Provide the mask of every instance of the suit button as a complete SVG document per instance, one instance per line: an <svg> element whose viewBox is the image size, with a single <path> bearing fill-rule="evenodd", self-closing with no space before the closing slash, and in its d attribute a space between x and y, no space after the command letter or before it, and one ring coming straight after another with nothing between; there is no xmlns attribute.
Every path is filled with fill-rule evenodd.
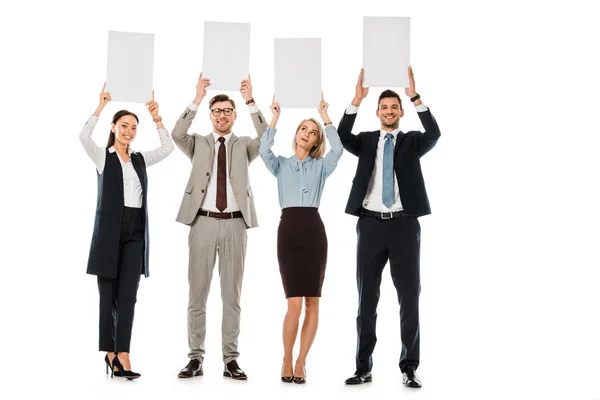
<svg viewBox="0 0 600 400"><path fill-rule="evenodd" d="M204 189L203 190L202 188L201 193L204 193Z"/></svg>
<svg viewBox="0 0 600 400"><path fill-rule="evenodd" d="M209 173L207 171L206 176L209 176Z"/></svg>

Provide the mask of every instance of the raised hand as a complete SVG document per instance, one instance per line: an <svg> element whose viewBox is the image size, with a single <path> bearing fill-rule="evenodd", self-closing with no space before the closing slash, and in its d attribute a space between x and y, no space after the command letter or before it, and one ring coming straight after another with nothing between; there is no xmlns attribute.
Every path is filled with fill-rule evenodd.
<svg viewBox="0 0 600 400"><path fill-rule="evenodd" d="M106 92L106 81L103 86L102 91L100 94L100 98L99 105L102 107L104 107L111 99L110 93Z"/></svg>
<svg viewBox="0 0 600 400"><path fill-rule="evenodd" d="M272 111L272 119L270 124L268 125L272 128L275 128L279 117L280 115L280 107L279 105L276 101L274 94L273 96L272 103L270 107L271 113Z"/></svg>
<svg viewBox="0 0 600 400"><path fill-rule="evenodd" d="M204 78L203 79L202 74L201 72L196 86L196 96L194 102L195 104L199 105L203 98L206 96L207 92L207 87L210 86L210 81L208 78Z"/></svg>
<svg viewBox="0 0 600 400"><path fill-rule="evenodd" d="M99 103L96 109L93 114L94 116L99 117L100 114L103 109L106 105L111 99L110 93L106 92L106 82L105 82L102 89L101 93L99 95Z"/></svg>
<svg viewBox="0 0 600 400"><path fill-rule="evenodd" d="M157 117L158 115L159 106L157 102L155 102L154 95L154 89L152 92L152 99L146 103L148 110L153 118L153 119Z"/></svg>
<svg viewBox="0 0 600 400"><path fill-rule="evenodd" d="M364 68L362 68L360 73L358 79L355 89L355 95L353 101L352 99L352 104L355 106L359 106L362 101L368 94L369 88L363 86Z"/></svg>
<svg viewBox="0 0 600 400"><path fill-rule="evenodd" d="M405 89L405 94L410 98L411 98L417 95L416 89L415 86L414 74L411 66L409 66L408 69L409 82L409 86Z"/></svg>
<svg viewBox="0 0 600 400"><path fill-rule="evenodd" d="M329 116L328 115L328 109L329 103L325 102L323 92L322 93L322 94L318 110L319 113L324 122L329 122L330 120Z"/></svg>
<svg viewBox="0 0 600 400"><path fill-rule="evenodd" d="M250 74L248 74L248 79L244 80L241 82L240 91L243 99L247 101L253 98L252 95L253 91Z"/></svg>
<svg viewBox="0 0 600 400"><path fill-rule="evenodd" d="M280 107L278 102L276 102L275 96L273 96L272 103L270 107L271 110L274 116L276 115L278 118L280 115Z"/></svg>

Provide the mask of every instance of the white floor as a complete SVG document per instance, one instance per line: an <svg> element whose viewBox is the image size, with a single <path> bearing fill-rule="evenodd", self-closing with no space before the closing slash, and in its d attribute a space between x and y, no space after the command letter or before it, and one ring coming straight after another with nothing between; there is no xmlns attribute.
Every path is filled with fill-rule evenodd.
<svg viewBox="0 0 600 400"><path fill-rule="evenodd" d="M140 372L144 375L135 381L106 377L100 356L96 363L81 363L79 369L43 362L36 371L37 375L32 375L15 387L14 395L5 398L34 398L52 394L64 399L187 399L218 398L231 399L268 398L287 399L380 399L406 398L435 399L547 399L575 400L580 399L600 399L600 382L580 368L568 369L551 368L539 369L517 368L502 373L497 367L491 369L474 366L460 370L438 361L436 366L423 367L420 372L425 387L416 390L405 388L401 385L399 375L394 368L386 370L382 364L374 372L374 381L369 384L349 387L343 384L348 369L334 360L309 365L308 382L304 385L285 384L278 380L278 365L246 361L243 365L250 377L247 382L235 381L221 377L220 366L213 363L206 365L205 376L183 380L175 376L181 365L173 355L165 354L162 358L163 364L152 364L149 359L139 358Z"/></svg>

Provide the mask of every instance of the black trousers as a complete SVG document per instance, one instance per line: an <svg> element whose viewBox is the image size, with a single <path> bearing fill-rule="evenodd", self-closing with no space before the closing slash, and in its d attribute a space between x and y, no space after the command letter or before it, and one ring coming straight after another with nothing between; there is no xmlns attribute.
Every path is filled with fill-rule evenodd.
<svg viewBox="0 0 600 400"><path fill-rule="evenodd" d="M372 371L372 355L377 340L376 333L377 307L380 295L380 287L383 270L389 259L392 279L395 286L400 307L400 332L402 347L399 364L402 371L409 365L416 369L419 364L419 306L420 284L420 224L416 217L402 217L384 220L369 216L360 216L357 225L358 242L357 249L357 282L359 297L359 305L357 319L357 340L356 369L362 371Z"/></svg>
<svg viewBox="0 0 600 400"><path fill-rule="evenodd" d="M125 207L123 216L119 241L119 268L117 278L113 279L98 276L98 285L100 301L99 310L99 350L109 352L129 352L137 293L143 265L144 249L144 216L143 209Z"/></svg>

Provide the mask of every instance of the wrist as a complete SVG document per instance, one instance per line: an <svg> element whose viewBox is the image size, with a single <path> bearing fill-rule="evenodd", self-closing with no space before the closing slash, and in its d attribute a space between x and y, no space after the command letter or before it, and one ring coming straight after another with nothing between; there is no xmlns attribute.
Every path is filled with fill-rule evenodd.
<svg viewBox="0 0 600 400"><path fill-rule="evenodd" d="M198 105L202 102L203 98L204 97L197 97L193 100L193 104Z"/></svg>
<svg viewBox="0 0 600 400"><path fill-rule="evenodd" d="M157 115L153 115L152 117L154 122L157 123L161 122L162 121L162 117L161 117Z"/></svg>
<svg viewBox="0 0 600 400"><path fill-rule="evenodd" d="M254 99L252 98L254 97L251 97L245 101L246 105L254 105L255 103Z"/></svg>
<svg viewBox="0 0 600 400"><path fill-rule="evenodd" d="M354 98L351 103L352 105L357 107L360 106L362 99L358 98Z"/></svg>

